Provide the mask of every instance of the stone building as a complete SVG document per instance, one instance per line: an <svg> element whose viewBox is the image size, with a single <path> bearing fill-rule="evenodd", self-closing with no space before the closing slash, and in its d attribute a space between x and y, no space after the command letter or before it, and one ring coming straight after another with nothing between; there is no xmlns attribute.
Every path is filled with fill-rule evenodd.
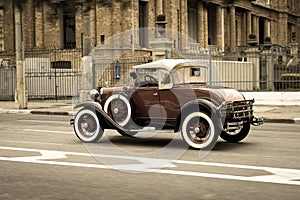
<svg viewBox="0 0 300 200"><path fill-rule="evenodd" d="M247 45L249 34L255 33L260 44L264 43L265 37L271 37L273 44L288 45L291 41L300 42L300 0L22 0L22 10L23 45L25 49L54 46L64 49L72 48L81 46L83 36L89 36L94 46L104 44L112 36L119 33L136 29L134 37L126 38L131 44L133 39L136 48L149 48L148 32L138 28L156 26L156 16L165 14L167 23L166 28L188 36L192 39L187 42L187 46L182 46L182 42L179 37L173 36L174 48L188 48L198 43L201 47L216 49L221 52L236 52L237 46ZM14 18L15 0L0 0L0 51L15 51Z"/></svg>

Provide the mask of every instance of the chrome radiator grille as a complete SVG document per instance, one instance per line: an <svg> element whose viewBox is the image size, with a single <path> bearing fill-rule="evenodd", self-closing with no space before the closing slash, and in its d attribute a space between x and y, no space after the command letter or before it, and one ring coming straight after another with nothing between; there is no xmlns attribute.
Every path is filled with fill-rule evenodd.
<svg viewBox="0 0 300 200"><path fill-rule="evenodd" d="M253 106L254 100L243 100L241 101L236 101L228 103L222 112L223 113L226 115L226 118L242 120L240 119L249 119L253 117Z"/></svg>

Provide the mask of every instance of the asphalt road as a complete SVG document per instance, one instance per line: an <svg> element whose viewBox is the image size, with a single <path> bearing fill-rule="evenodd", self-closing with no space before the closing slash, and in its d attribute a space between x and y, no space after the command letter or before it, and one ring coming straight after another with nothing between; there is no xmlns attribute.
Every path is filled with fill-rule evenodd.
<svg viewBox="0 0 300 200"><path fill-rule="evenodd" d="M107 131L104 139L98 144L83 144L77 139L69 122L70 116L56 116L21 114L0 114L0 199L231 199L294 199L298 199L300 195L300 153L299 144L300 140L299 125L295 124L265 124L259 127L252 127L251 133L244 141L237 144L226 143L220 139L213 150L209 152L203 152L187 148L180 138L174 137L175 134L165 131L159 134L153 132L143 133L137 138L126 138L113 131Z"/></svg>

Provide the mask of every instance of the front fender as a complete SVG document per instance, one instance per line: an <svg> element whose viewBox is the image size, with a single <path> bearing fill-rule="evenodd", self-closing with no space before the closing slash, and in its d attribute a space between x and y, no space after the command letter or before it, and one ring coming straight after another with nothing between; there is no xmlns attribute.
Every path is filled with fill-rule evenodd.
<svg viewBox="0 0 300 200"><path fill-rule="evenodd" d="M100 112L101 109L102 111L102 107L99 103L92 101L83 101L85 102L81 102L77 104L72 108L75 109L82 107L89 108L93 108L98 111Z"/></svg>
<svg viewBox="0 0 300 200"><path fill-rule="evenodd" d="M180 128L181 124L181 120L182 114L186 112L197 111L202 111L210 113L218 118L218 126L222 127L222 121L219 110L220 110L220 107L215 106L213 103L205 99L197 99L192 101L191 101L182 106L180 114L177 117L176 122L176 126L174 132L178 132Z"/></svg>
<svg viewBox="0 0 300 200"><path fill-rule="evenodd" d="M193 108L195 106L200 109L204 109L206 111L213 112L213 114L217 114L219 109L219 108L212 103L212 102L205 99L196 99L194 100L189 102L182 106L184 107L181 108L181 112L186 110L190 108Z"/></svg>
<svg viewBox="0 0 300 200"><path fill-rule="evenodd" d="M101 105L99 103L91 101L84 101L86 102L81 102L75 105L74 108L75 109L83 107L83 108L95 110L101 117L99 119L100 123L105 123L103 124L104 126L102 127L108 127L116 129L119 132L126 134L130 133L130 130L124 128L117 123L103 110ZM103 119L105 120L102 120Z"/></svg>

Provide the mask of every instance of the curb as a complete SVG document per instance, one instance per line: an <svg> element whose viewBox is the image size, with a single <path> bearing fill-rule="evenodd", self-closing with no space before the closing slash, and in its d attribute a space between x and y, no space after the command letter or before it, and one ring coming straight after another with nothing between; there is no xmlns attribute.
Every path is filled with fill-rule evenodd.
<svg viewBox="0 0 300 200"><path fill-rule="evenodd" d="M0 109L0 114L28 114L45 115L72 115L70 116L74 115L74 112L72 111L50 111L44 110L46 111L40 110L35 110L19 109L21 110L13 109Z"/></svg>
<svg viewBox="0 0 300 200"><path fill-rule="evenodd" d="M73 115L73 111L69 112L65 111L41 111L33 110L29 113L33 114L44 115Z"/></svg>
<svg viewBox="0 0 300 200"><path fill-rule="evenodd" d="M300 124L300 118L295 118L294 121L296 124Z"/></svg>
<svg viewBox="0 0 300 200"><path fill-rule="evenodd" d="M3 114L29 114L33 111L31 110L27 110L23 109L25 110L10 109L0 109L0 113Z"/></svg>
<svg viewBox="0 0 300 200"><path fill-rule="evenodd" d="M269 123L283 123L292 124L296 123L295 119L276 119L264 118L264 122Z"/></svg>

